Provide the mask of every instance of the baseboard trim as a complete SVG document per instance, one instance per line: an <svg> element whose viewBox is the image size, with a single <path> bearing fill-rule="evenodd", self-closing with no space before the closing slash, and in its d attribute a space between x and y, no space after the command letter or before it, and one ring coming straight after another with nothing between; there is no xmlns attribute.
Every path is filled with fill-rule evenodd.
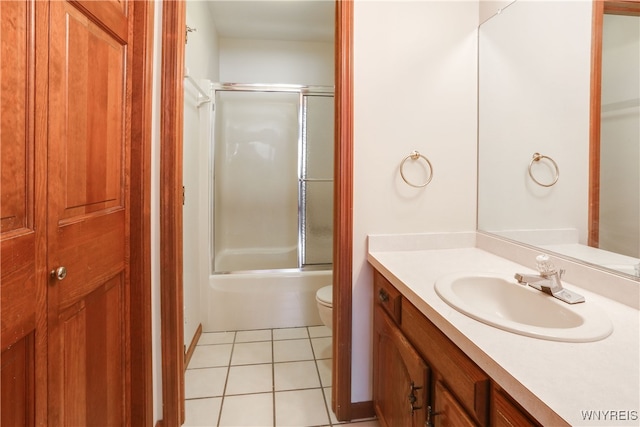
<svg viewBox="0 0 640 427"><path fill-rule="evenodd" d="M375 413L373 403L373 401L364 401L362 402L352 402L350 410L351 420L355 420L362 419L371 418L375 417Z"/></svg>
<svg viewBox="0 0 640 427"><path fill-rule="evenodd" d="M199 324L197 329L189 346L186 352L185 353L184 362L185 360L184 367L185 371L186 371L189 363L200 337L202 333L202 326L203 325Z"/></svg>

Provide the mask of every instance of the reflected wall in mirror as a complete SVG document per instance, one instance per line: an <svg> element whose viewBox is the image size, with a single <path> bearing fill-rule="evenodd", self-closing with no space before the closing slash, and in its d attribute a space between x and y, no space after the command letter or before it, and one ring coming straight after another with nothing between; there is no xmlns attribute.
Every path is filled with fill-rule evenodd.
<svg viewBox="0 0 640 427"><path fill-rule="evenodd" d="M637 277L636 267L640 261L640 176L640 142L637 130L638 106L628 106L626 100L638 99L637 65L640 61L639 39L625 38L625 62L635 64L635 69L604 67L603 75L613 75L619 83L621 74L635 76L636 85L612 85L611 101L602 101L607 105L612 102L626 102L620 116L635 116L636 132L622 136L619 116L598 127L614 133L613 139L625 145L625 153L602 138L602 153L590 146L590 116L597 110L590 105L592 86L592 40L601 39L602 26L593 18L599 9L589 1L533 2L520 0L512 3L479 27L479 126L478 229L538 247L542 250L570 257ZM613 235L616 242L625 241L626 251L615 245L597 246L593 236ZM604 45L604 58L611 56L619 63L619 54L609 54L610 43L596 42L593 46ZM625 185L609 178L610 171L621 171ZM615 231L602 231L610 222L624 226ZM619 161L610 157L622 155L627 163L623 172ZM624 205L609 207L609 199L622 200ZM611 212L624 215L625 220L611 219ZM599 181L602 188L596 193L590 189ZM611 114L605 106L601 115ZM605 26L605 41L610 36ZM633 127L632 120L623 127ZM593 219L600 225L592 226ZM602 82L603 89L610 86Z"/></svg>
<svg viewBox="0 0 640 427"><path fill-rule="evenodd" d="M640 203L637 198L640 193L640 169L638 165L640 157L640 70L640 2L599 2L594 5L594 53L592 87L591 179L589 245L634 257L640 256Z"/></svg>

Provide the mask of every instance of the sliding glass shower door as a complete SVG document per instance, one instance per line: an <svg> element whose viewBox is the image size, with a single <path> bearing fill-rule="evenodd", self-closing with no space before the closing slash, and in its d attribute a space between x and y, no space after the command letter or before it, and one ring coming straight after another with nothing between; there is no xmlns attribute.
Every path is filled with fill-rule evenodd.
<svg viewBox="0 0 640 427"><path fill-rule="evenodd" d="M305 96L303 100L304 106L302 164L302 169L300 183L301 204L300 227L301 232L300 253L300 264L303 266L332 264L333 218L333 183L334 135L333 96Z"/></svg>
<svg viewBox="0 0 640 427"><path fill-rule="evenodd" d="M288 88L282 89L233 86L216 89L213 171L213 268L216 273L238 271L300 268L312 264L331 265L332 234L333 168L333 94L317 96Z"/></svg>

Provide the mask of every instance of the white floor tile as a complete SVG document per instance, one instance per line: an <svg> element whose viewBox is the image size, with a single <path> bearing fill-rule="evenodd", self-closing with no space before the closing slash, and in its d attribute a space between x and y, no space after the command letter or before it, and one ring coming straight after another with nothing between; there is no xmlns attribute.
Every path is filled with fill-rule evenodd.
<svg viewBox="0 0 640 427"><path fill-rule="evenodd" d="M195 349L188 366L189 369L198 368L228 366L230 361L232 346L232 344L219 344L215 345L198 345Z"/></svg>
<svg viewBox="0 0 640 427"><path fill-rule="evenodd" d="M222 400L221 396L216 398L185 400L185 422L182 427L194 427L217 426L218 418Z"/></svg>
<svg viewBox="0 0 640 427"><path fill-rule="evenodd" d="M329 420L322 392L320 388L316 389L303 390L279 392L275 392L275 412L276 424L278 427L285 426L311 426L329 424Z"/></svg>
<svg viewBox="0 0 640 427"><path fill-rule="evenodd" d="M274 385L276 391L316 388L320 387L317 369L314 361L304 361L300 362L294 362L278 363L274 364Z"/></svg>
<svg viewBox="0 0 640 427"><path fill-rule="evenodd" d="M270 341L272 340L272 333L270 329L260 330L238 331L236 334L236 343L247 342Z"/></svg>
<svg viewBox="0 0 640 427"><path fill-rule="evenodd" d="M243 343L237 343L234 345L231 363L233 366L238 365L272 363L272 341L267 342Z"/></svg>
<svg viewBox="0 0 640 427"><path fill-rule="evenodd" d="M227 367L220 367L216 368L190 369L185 372L185 399L205 397L215 397L223 395L227 372Z"/></svg>
<svg viewBox="0 0 640 427"><path fill-rule="evenodd" d="M262 364L258 365L253 365L233 366L230 368L225 395L231 395L270 392L273 390L273 371L272 364Z"/></svg>
<svg viewBox="0 0 640 427"><path fill-rule="evenodd" d="M223 401L220 419L220 426L241 426L245 427L250 426L260 427L273 426L273 397L272 393L265 393L261 394L254 394L234 396L226 396Z"/></svg>
<svg viewBox="0 0 640 427"><path fill-rule="evenodd" d="M316 361L317 365L321 383L323 387L331 387L332 383L332 359L321 359Z"/></svg>
<svg viewBox="0 0 640 427"><path fill-rule="evenodd" d="M317 326L309 327L309 333L311 337L311 338L318 337L331 337L332 335L332 330L327 327L323 325L319 326Z"/></svg>
<svg viewBox="0 0 640 427"><path fill-rule="evenodd" d="M323 337L321 338L312 338L311 341L313 347L314 353L316 359L325 359L332 358L332 337Z"/></svg>
<svg viewBox="0 0 640 427"><path fill-rule="evenodd" d="M341 424L330 409L332 356L331 330L323 326L228 332L203 333L195 350L185 377L186 413L185 427L223 426L264 427L273 425L282 426L327 426L380 427L376 420L364 420Z"/></svg>
<svg viewBox="0 0 640 427"><path fill-rule="evenodd" d="M299 328L295 328L273 329L273 339L276 340L301 339L309 338L308 332L306 327Z"/></svg>
<svg viewBox="0 0 640 427"><path fill-rule="evenodd" d="M233 343L235 336L235 332L212 332L210 333L202 333L200 337L197 345L222 344L229 344Z"/></svg>
<svg viewBox="0 0 640 427"><path fill-rule="evenodd" d="M274 362L300 361L305 360L313 360L314 358L309 339L305 339L303 340L293 340L275 341L273 342L274 348Z"/></svg>

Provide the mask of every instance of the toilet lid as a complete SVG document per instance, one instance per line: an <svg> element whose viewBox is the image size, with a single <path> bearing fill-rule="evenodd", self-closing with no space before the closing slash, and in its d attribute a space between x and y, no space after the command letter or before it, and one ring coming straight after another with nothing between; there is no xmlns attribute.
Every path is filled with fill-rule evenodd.
<svg viewBox="0 0 640 427"><path fill-rule="evenodd" d="M332 305L332 286L330 285L319 289L316 294L316 299L321 303L325 305Z"/></svg>

